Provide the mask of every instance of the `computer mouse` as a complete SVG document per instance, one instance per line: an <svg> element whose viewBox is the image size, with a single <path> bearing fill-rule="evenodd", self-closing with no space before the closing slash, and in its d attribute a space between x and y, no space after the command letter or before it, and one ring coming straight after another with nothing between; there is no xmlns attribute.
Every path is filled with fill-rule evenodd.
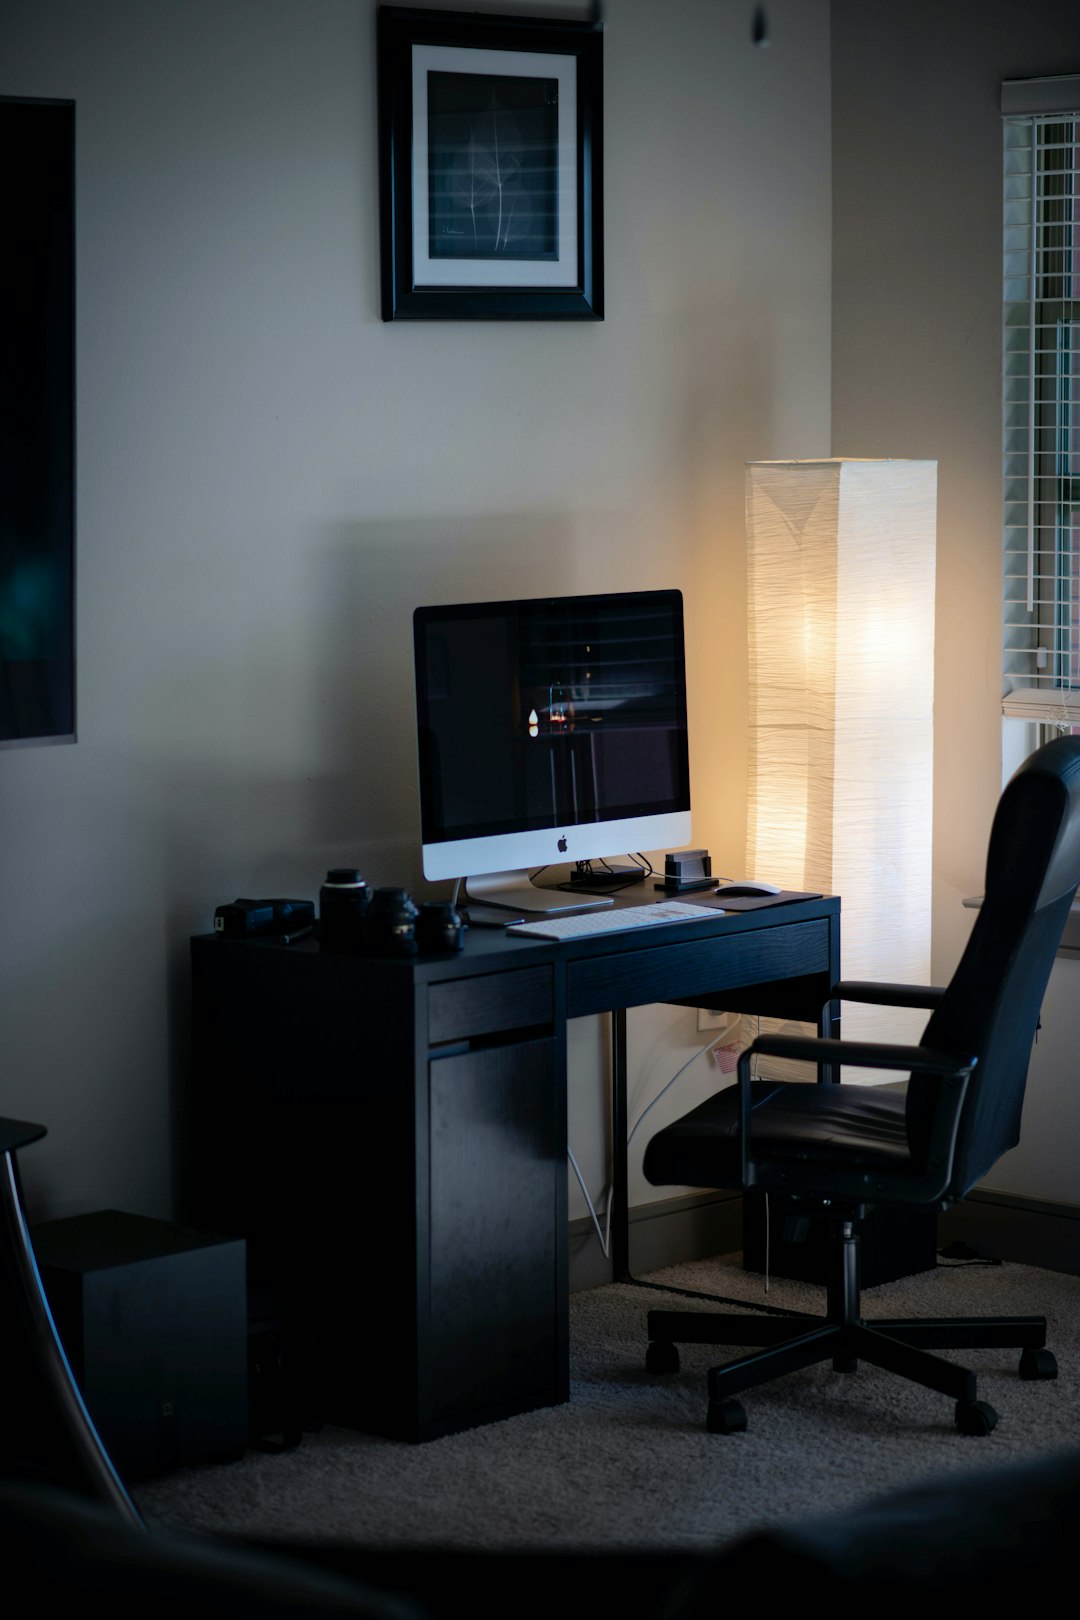
<svg viewBox="0 0 1080 1620"><path fill-rule="evenodd" d="M779 885L763 882L752 882L748 881L718 885L715 891L717 895L724 897L738 898L743 897L764 897L778 894L782 891Z"/></svg>

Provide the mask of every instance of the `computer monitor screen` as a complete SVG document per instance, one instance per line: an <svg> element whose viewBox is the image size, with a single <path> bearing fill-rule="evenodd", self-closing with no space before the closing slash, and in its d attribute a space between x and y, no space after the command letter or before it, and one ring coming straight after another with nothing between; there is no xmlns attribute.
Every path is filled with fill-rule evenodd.
<svg viewBox="0 0 1080 1620"><path fill-rule="evenodd" d="M423 870L428 879L467 878L687 844L691 835L682 596L677 589L422 607L413 614Z"/></svg>

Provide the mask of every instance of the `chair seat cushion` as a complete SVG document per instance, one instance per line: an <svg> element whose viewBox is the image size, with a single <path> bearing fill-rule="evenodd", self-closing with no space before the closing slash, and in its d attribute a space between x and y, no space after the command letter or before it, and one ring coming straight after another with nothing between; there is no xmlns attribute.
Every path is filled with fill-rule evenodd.
<svg viewBox="0 0 1080 1620"><path fill-rule="evenodd" d="M913 1169L905 1124L906 1084L877 1086L768 1081L751 1081L751 1147L771 1159L872 1170L904 1171ZM650 1184L710 1187L741 1187L738 1086L732 1085L704 1101L681 1119L657 1132L647 1146L642 1167Z"/></svg>

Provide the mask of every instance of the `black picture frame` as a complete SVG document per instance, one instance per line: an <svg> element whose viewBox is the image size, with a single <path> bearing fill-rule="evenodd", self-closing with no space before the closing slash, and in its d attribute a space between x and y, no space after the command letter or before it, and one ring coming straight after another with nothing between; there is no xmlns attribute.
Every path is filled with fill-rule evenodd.
<svg viewBox="0 0 1080 1620"><path fill-rule="evenodd" d="M604 298L602 138L602 30L599 23L382 6L378 13L378 71L382 319L386 321L412 319L603 320Z"/></svg>

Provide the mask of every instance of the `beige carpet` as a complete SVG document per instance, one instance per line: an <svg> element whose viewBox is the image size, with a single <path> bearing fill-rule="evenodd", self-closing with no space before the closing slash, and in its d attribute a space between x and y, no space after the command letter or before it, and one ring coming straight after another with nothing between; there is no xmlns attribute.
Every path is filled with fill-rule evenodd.
<svg viewBox="0 0 1080 1620"><path fill-rule="evenodd" d="M1080 1445L1080 1278L1023 1266L942 1265L930 1272L863 1292L865 1316L1045 1314L1060 1373L1054 1382L1023 1382L1017 1377L1018 1351L949 1352L979 1375L979 1396L997 1408L1000 1422L987 1438L963 1438L954 1427L952 1401L863 1364L855 1375L835 1374L828 1365L797 1373L746 1394L748 1431L735 1436L710 1436L704 1428L706 1366L736 1353L685 1346L679 1375L659 1380L643 1371L647 1309L681 1301L627 1285L611 1285L577 1294L571 1300L572 1395L569 1403L414 1447L331 1427L306 1435L300 1448L278 1456L251 1451L240 1462L197 1466L133 1486L132 1494L148 1523L202 1532L280 1539L337 1539L370 1547L714 1548L753 1526L860 1503L892 1486L944 1471L996 1464ZM819 1312L823 1290L775 1278L766 1297L761 1277L743 1271L736 1255L652 1274L652 1279Z"/></svg>

